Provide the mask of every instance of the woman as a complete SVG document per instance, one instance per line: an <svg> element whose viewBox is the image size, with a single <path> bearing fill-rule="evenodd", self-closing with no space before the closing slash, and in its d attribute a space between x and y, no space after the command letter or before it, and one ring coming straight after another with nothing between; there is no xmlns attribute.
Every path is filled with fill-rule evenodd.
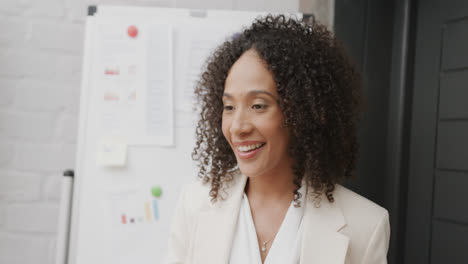
<svg viewBox="0 0 468 264"><path fill-rule="evenodd" d="M341 181L352 176L356 166L358 147L356 136L356 126L360 115L361 97L360 76L349 62L330 32L316 22L307 24L282 16L268 16L255 21L250 27L217 49L209 60L196 92L202 110L196 132L198 139L192 156L200 165L199 175L204 182L187 186L183 191L175 216L169 242L169 263L360 263L385 263L390 233L388 214L385 209L338 184Z"/></svg>

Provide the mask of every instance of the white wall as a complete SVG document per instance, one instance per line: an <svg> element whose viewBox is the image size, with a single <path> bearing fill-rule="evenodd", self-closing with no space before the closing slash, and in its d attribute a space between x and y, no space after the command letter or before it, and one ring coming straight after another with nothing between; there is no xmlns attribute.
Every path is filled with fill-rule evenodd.
<svg viewBox="0 0 468 264"><path fill-rule="evenodd" d="M75 0L1 0L0 5L0 264L28 263L41 264L52 264L54 256L61 174L64 169L74 167L79 95L84 24L87 6L91 4L126 4L170 7L248 10L259 10L281 12L313 11L315 7L320 13L317 17L324 20L329 19L332 1L324 0L196 0L103 0L97 1ZM330 25L331 20L324 22Z"/></svg>

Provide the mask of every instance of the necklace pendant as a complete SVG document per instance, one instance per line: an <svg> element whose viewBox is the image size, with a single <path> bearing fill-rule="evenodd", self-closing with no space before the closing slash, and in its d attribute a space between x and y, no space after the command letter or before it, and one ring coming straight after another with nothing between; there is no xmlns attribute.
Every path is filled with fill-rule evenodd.
<svg viewBox="0 0 468 264"><path fill-rule="evenodd" d="M262 252L265 252L266 250L266 243L263 243L261 249Z"/></svg>

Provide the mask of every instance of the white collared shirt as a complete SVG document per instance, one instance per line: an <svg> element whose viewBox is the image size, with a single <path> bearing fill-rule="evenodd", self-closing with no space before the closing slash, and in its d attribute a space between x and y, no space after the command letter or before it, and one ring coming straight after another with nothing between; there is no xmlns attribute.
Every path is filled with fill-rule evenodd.
<svg viewBox="0 0 468 264"><path fill-rule="evenodd" d="M295 264L299 263L302 241L302 220L304 213L304 197L306 194L306 185L304 182L299 190L302 196L300 197L301 207L297 208L294 205L294 200L290 205L281 225L272 243L264 264ZM261 260L260 250L258 245L256 232L247 195L244 193L240 208L236 231L234 237L233 246L231 250L230 260L229 264L257 264L262 263Z"/></svg>

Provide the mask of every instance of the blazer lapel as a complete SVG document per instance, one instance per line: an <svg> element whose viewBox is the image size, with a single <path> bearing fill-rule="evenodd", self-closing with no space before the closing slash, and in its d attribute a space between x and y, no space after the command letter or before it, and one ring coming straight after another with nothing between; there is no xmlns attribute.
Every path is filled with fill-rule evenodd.
<svg viewBox="0 0 468 264"><path fill-rule="evenodd" d="M301 256L300 263L329 264L344 264L349 242L349 238L337 231L343 228L346 224L341 208L335 203L329 203L326 197L322 194L320 207L315 207L312 195L307 195L305 211L303 221L305 221L302 241Z"/></svg>
<svg viewBox="0 0 468 264"><path fill-rule="evenodd" d="M233 182L232 186L226 190L227 194L226 200L220 201L213 204L210 201L208 206L200 212L197 224L193 254L193 263L210 264L228 263L234 236L234 233L237 226L238 215L247 178L246 176L239 174ZM349 242L349 238L337 231L343 228L346 224L341 208L336 203L329 203L325 196L321 196L321 207L315 207L311 196L307 195L303 220L304 228L303 233L300 263L305 264L311 263L318 264L344 264Z"/></svg>
<svg viewBox="0 0 468 264"><path fill-rule="evenodd" d="M247 178L246 176L239 174L235 179L232 186L226 190L227 194L226 200L220 201L213 203L209 202L210 205L204 211L199 213L198 226L196 232L196 237L193 254L194 254L194 263L212 264L228 263L235 230L237 226L238 215Z"/></svg>

